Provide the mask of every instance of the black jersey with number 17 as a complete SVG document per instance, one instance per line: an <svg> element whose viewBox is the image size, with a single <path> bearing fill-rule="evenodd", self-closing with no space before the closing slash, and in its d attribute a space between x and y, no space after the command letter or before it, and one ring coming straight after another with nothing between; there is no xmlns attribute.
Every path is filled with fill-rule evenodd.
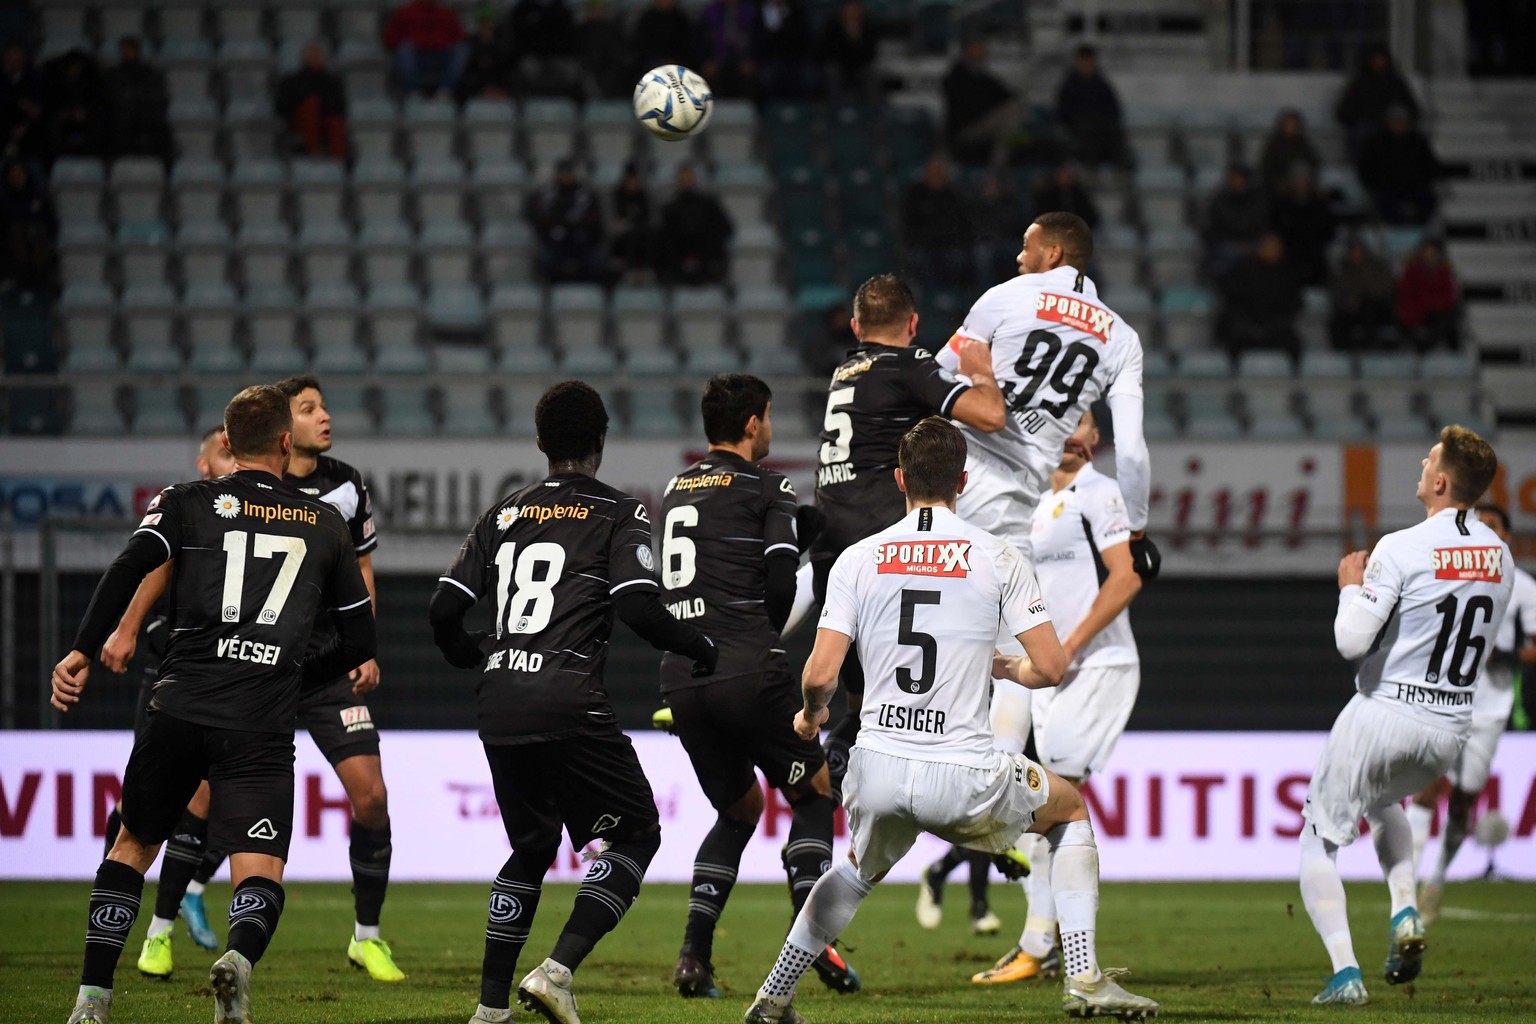
<svg viewBox="0 0 1536 1024"><path fill-rule="evenodd" d="M761 673L768 662L784 652L765 609L765 558L778 553L798 557L795 520L797 501L792 483L783 475L726 451L714 451L669 481L664 493L662 523L662 599L672 614L709 635L719 647L719 663L711 677L693 678L691 658L668 653L662 663L661 688L664 693L751 673Z"/></svg>
<svg viewBox="0 0 1536 1024"><path fill-rule="evenodd" d="M650 520L644 505L636 498L584 474L556 474L507 497L482 514L442 579L475 599L495 597L494 641L477 683L477 711L482 741L495 744L525 743L578 735L597 727L612 730L615 718L602 680L617 597L635 588L657 589Z"/></svg>
<svg viewBox="0 0 1536 1024"><path fill-rule="evenodd" d="M153 707L187 721L217 727L280 733L293 731L300 684L300 668L316 618L366 605L369 600L346 524L332 506L297 493L269 473L241 471L219 479L181 484L166 489L153 501L139 528L161 539L175 565L167 598L169 631L152 702Z"/></svg>

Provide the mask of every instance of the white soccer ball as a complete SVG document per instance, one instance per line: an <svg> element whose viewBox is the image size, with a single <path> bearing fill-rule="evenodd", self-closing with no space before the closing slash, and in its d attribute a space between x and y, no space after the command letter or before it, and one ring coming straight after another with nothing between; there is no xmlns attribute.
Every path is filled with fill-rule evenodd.
<svg viewBox="0 0 1536 1024"><path fill-rule="evenodd" d="M1491 849L1503 844L1510 837L1511 827L1508 819L1497 810L1489 810L1479 818L1474 827L1474 837L1481 846Z"/></svg>
<svg viewBox="0 0 1536 1024"><path fill-rule="evenodd" d="M712 94L708 83L698 74L680 65L663 65L648 71L637 83L633 96L634 111L641 124L654 135L668 141L680 140L701 132L708 123L712 110Z"/></svg>

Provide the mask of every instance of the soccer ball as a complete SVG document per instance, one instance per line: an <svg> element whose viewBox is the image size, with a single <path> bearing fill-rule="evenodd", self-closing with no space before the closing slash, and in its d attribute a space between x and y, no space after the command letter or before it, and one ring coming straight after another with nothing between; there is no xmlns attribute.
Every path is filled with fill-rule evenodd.
<svg viewBox="0 0 1536 1024"><path fill-rule="evenodd" d="M1491 850L1503 844L1510 837L1511 827L1508 819L1496 810L1489 810L1480 817L1474 828L1474 836L1480 845Z"/></svg>
<svg viewBox="0 0 1536 1024"><path fill-rule="evenodd" d="M700 75L680 65L662 65L644 74L634 89L633 104L636 116L644 127L659 138L670 141L680 140L703 131L712 113L712 95L709 85Z"/></svg>

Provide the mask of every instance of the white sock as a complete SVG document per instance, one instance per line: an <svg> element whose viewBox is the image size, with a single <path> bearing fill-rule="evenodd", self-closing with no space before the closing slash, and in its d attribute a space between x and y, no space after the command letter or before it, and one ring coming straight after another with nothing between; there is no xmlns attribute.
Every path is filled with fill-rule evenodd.
<svg viewBox="0 0 1536 1024"><path fill-rule="evenodd" d="M1047 956L1055 944L1057 925L1057 913L1052 887L1052 858L1049 844L1041 835L1026 836L1031 841L1027 847L1022 840L1019 844L1031 861L1031 874L1022 882L1027 902L1026 919L1019 943L1024 952L1038 959Z"/></svg>
<svg viewBox="0 0 1536 1024"><path fill-rule="evenodd" d="M1433 821L1434 810L1411 801L1406 810L1407 816L1412 833L1413 848L1412 859L1416 869L1422 862L1423 852L1429 839Z"/></svg>
<svg viewBox="0 0 1536 1024"><path fill-rule="evenodd" d="M147 937L152 939L171 930L175 921L155 916L152 917L148 927Z"/></svg>
<svg viewBox="0 0 1536 1024"><path fill-rule="evenodd" d="M792 1000L799 979L817 956L846 929L864 899L874 886L860 878L855 867L844 858L820 877L797 916L775 965L759 992L761 996Z"/></svg>
<svg viewBox="0 0 1536 1024"><path fill-rule="evenodd" d="M354 937L356 941L361 942L369 940L381 939L380 926L366 926L359 923L355 923L354 932Z"/></svg>
<svg viewBox="0 0 1536 1024"><path fill-rule="evenodd" d="M475 1017L488 1021L509 1022L513 1020L511 1008L491 1008L478 1003Z"/></svg>
<svg viewBox="0 0 1536 1024"><path fill-rule="evenodd" d="M1334 974L1348 967L1359 967L1354 954L1349 928L1344 887L1335 863L1336 847L1317 836L1311 823L1305 822L1300 839L1301 858L1300 885L1305 907L1332 960Z"/></svg>
<svg viewBox="0 0 1536 1024"><path fill-rule="evenodd" d="M77 994L77 999L90 997L103 998L110 1000L112 995L112 988L103 988L92 986L80 985Z"/></svg>
<svg viewBox="0 0 1536 1024"><path fill-rule="evenodd" d="M203 894L206 888L206 883L194 880L187 885L186 894L199 896Z"/></svg>
<svg viewBox="0 0 1536 1024"><path fill-rule="evenodd" d="M1045 835L1050 847L1052 867L1050 885L1061 927L1064 967L1068 976L1085 981L1096 981L1100 976L1096 955L1096 920L1099 896L1099 867L1095 836L1090 822L1084 820L1068 822L1051 828Z"/></svg>
<svg viewBox="0 0 1536 1024"><path fill-rule="evenodd" d="M1392 803L1367 811L1366 819L1370 827L1373 841L1388 887L1392 905L1391 916L1395 917L1400 911L1416 907L1415 865L1412 856L1412 832L1405 812L1399 804Z"/></svg>
<svg viewBox="0 0 1536 1024"><path fill-rule="evenodd" d="M568 986L572 980L573 972L570 968L550 958L546 958L541 965L545 970L555 981Z"/></svg>

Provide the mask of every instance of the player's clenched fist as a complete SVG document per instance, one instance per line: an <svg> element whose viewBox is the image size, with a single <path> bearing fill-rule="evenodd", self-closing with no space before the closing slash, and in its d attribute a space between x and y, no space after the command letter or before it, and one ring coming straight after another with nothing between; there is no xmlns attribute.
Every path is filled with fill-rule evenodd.
<svg viewBox="0 0 1536 1024"><path fill-rule="evenodd" d="M71 704L78 703L87 680L90 666L90 658L78 651L70 651L55 667L52 674L52 693L50 704L62 712L67 712Z"/></svg>
<svg viewBox="0 0 1536 1024"><path fill-rule="evenodd" d="M1364 575L1369 553L1363 550L1353 552L1343 557L1338 568L1338 584L1340 589L1352 585L1363 585Z"/></svg>
<svg viewBox="0 0 1536 1024"><path fill-rule="evenodd" d="M814 716L807 716L805 708L798 712L794 721L794 729L801 739L814 740L819 736L821 725L825 723L829 716L829 710L825 707L819 708Z"/></svg>

